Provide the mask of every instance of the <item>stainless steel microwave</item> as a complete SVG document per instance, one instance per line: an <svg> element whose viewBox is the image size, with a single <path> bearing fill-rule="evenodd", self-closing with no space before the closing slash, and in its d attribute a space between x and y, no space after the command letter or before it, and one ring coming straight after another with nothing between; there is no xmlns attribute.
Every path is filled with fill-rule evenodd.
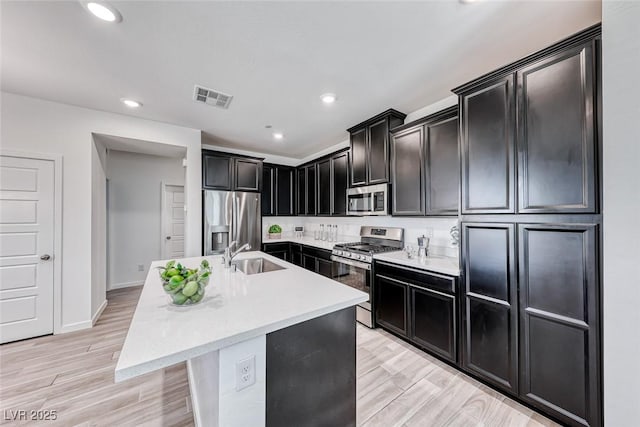
<svg viewBox="0 0 640 427"><path fill-rule="evenodd" d="M356 216L375 215L388 215L388 184L378 184L374 185L352 188L347 189L347 214Z"/></svg>

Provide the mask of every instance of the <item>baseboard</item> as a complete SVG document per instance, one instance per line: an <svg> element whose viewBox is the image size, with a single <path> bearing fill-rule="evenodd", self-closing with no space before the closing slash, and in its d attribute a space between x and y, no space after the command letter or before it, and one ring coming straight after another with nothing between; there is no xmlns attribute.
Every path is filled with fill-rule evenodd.
<svg viewBox="0 0 640 427"><path fill-rule="evenodd" d="M92 319L92 326L95 325L95 324L107 306L108 305L108 301L105 299L96 312L93 316Z"/></svg>
<svg viewBox="0 0 640 427"><path fill-rule="evenodd" d="M107 291L112 290L130 287L140 286L144 284L144 281L136 281L132 282L127 282L111 284L107 289Z"/></svg>
<svg viewBox="0 0 640 427"><path fill-rule="evenodd" d="M88 329L92 327L92 323L91 320L86 320L88 321L84 321L63 325L60 329L60 330L54 332L54 334L59 334L73 332L85 329Z"/></svg>

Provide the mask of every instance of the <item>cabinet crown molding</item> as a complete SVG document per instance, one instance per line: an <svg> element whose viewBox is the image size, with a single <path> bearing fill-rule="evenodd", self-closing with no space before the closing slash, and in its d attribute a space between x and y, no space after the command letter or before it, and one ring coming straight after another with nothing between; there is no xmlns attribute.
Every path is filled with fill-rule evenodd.
<svg viewBox="0 0 640 427"><path fill-rule="evenodd" d="M469 82L452 89L452 92L458 95L462 95L471 91L487 82L513 73L519 69L525 66L535 62L547 56L575 46L577 46L601 37L602 32L600 22L566 38L546 48L536 52L523 58L485 74Z"/></svg>

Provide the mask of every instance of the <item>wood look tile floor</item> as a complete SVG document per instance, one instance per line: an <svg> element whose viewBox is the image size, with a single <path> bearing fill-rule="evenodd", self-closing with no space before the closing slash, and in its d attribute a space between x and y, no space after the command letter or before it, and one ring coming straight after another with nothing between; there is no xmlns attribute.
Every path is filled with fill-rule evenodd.
<svg viewBox="0 0 640 427"><path fill-rule="evenodd" d="M193 426L193 420L185 363L118 384L113 383L115 365L140 293L140 287L108 291L109 305L93 329L61 335L41 337L0 346L0 425L92 426ZM511 426L535 427L557 425L540 415L494 391L434 358L381 330L370 330L359 325L357 330L358 410L358 425L363 427L420 426ZM57 410L57 421L10 421L11 414L18 410Z"/></svg>

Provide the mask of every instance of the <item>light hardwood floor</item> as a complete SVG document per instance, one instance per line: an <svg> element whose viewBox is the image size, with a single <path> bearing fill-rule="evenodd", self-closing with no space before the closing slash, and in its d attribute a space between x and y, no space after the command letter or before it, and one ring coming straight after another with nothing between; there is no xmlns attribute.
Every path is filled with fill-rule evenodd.
<svg viewBox="0 0 640 427"><path fill-rule="evenodd" d="M113 290L108 293L109 305L93 329L84 331L23 341L0 346L0 425L91 426L193 426L185 363L118 384L112 382L115 365L140 293L140 288ZM358 407L358 424L364 427L419 426L551 426L555 424L536 413L495 392L434 358L381 330L370 330L359 325L357 333ZM27 421L15 422L7 419L18 410L57 410L57 421Z"/></svg>

